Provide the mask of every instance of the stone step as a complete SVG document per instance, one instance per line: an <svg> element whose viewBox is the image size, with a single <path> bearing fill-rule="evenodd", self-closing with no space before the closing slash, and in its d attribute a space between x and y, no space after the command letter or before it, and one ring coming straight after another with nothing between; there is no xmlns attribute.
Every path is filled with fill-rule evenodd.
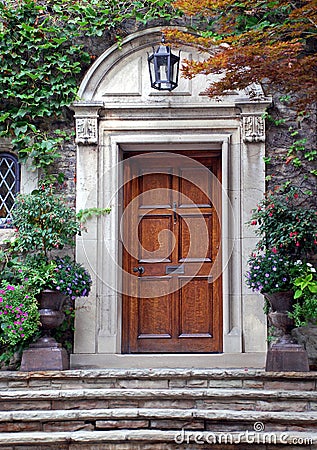
<svg viewBox="0 0 317 450"><path fill-rule="evenodd" d="M201 388L193 389L186 388L178 389L93 389L66 389L56 390L52 389L10 390L0 392L0 411L17 410L23 409L27 410L38 409L44 410L67 409L86 409L123 407L146 408L172 408L176 405L180 408L225 409L241 410L300 411L317 410L317 391L277 390L237 389L228 388L224 389Z"/></svg>
<svg viewBox="0 0 317 450"><path fill-rule="evenodd" d="M119 431L99 431L95 432L83 431L50 433L46 432L4 433L0 434L0 443L7 450L13 449L15 445L19 445L19 449L30 448L64 448L75 449L79 448L96 450L103 449L111 450L112 449L125 450L147 448L152 448L156 450L171 449L189 449L206 448L203 444L216 450L223 449L226 444L233 444L235 450L241 444L246 448L259 450L269 448L273 445L276 450L280 448L294 449L300 446L308 446L308 448L316 448L317 440L317 433L297 432L276 432L272 433L258 432L232 432L230 433L170 430L123 430ZM67 444L62 447L58 444Z"/></svg>
<svg viewBox="0 0 317 450"><path fill-rule="evenodd" d="M316 373L268 373L261 370L161 369L138 369L116 370L73 370L62 372L0 372L0 449L7 450L170 450L209 448L224 450L228 445L220 440L224 435L230 444L230 438L235 445L228 446L228 450L241 450L247 448L259 450L286 448L290 449L301 446L311 449L317 448L317 406ZM211 444L207 439L215 439ZM269 442L263 441L268 436Z"/></svg>
<svg viewBox="0 0 317 450"><path fill-rule="evenodd" d="M117 409L63 410L45 411L41 410L0 412L0 432L33 431L76 431L81 430L94 431L117 429L172 429L224 431L236 430L245 431L263 430L268 431L317 431L317 412L289 412L247 411L188 409L161 409L153 408L149 409L119 408Z"/></svg>
<svg viewBox="0 0 317 450"><path fill-rule="evenodd" d="M198 388L236 388L247 389L251 388L262 389L272 389L317 390L317 372L283 372L277 373L251 369L228 369L224 370L218 369L115 369L99 370L88 370L51 371L43 372L0 372L0 389L23 389L27 388L46 389L51 388L55 389L102 388L165 388L170 389L179 387Z"/></svg>

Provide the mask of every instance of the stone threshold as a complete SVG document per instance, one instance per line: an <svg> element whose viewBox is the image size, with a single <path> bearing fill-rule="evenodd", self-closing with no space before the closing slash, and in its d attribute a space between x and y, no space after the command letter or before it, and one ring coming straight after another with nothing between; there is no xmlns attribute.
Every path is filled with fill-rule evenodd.
<svg viewBox="0 0 317 450"><path fill-rule="evenodd" d="M72 354L70 359L71 369L78 369L109 368L116 369L125 368L129 369L140 368L188 368L229 369L261 369L265 368L266 352L253 352L251 353L233 353L211 354L116 354Z"/></svg>

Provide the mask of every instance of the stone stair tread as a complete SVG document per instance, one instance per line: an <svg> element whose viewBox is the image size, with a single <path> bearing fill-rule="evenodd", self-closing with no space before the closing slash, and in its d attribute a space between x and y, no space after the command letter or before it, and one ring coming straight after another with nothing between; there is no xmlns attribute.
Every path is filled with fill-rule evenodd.
<svg viewBox="0 0 317 450"><path fill-rule="evenodd" d="M222 388L193 388L153 389L132 388L127 389L123 388L111 388L107 389L103 388L95 388L81 389L47 389L33 390L12 389L0 392L0 401L18 400L43 400L54 399L58 400L65 399L97 398L101 399L112 398L145 398L168 399L201 398L240 398L244 399L248 398L265 399L271 400L278 399L285 399L312 400L317 398L317 391L278 390L258 389Z"/></svg>
<svg viewBox="0 0 317 450"><path fill-rule="evenodd" d="M197 442L195 439L199 439L199 445L211 439L223 438L224 432L193 431L167 430L121 430L119 431L84 431L62 432L13 432L0 434L0 444L3 445L45 444L52 443L56 444L61 443L100 443L113 442L117 443L122 442L144 442L148 443L155 442L174 442L177 437L181 439L183 432L184 440L191 442ZM309 438L311 446L317 443L317 433L293 431L281 432L229 432L226 434L230 435L240 443L249 444L250 448L254 448L254 443L266 443L270 435L275 436L277 444L294 443L294 439L298 440L301 439L306 443ZM251 438L257 436L257 441Z"/></svg>
<svg viewBox="0 0 317 450"><path fill-rule="evenodd" d="M304 380L317 378L317 372L312 371L308 372L267 372L262 369L223 369L201 368L203 369L194 368L188 369L184 368L174 369L164 368L160 369L156 368L150 369L76 369L64 371L45 371L27 372L5 371L0 371L0 381L4 379L22 380L50 378L70 379L75 378L81 379L86 378L155 378L200 378L202 379L244 378L278 379L295 379Z"/></svg>
<svg viewBox="0 0 317 450"><path fill-rule="evenodd" d="M247 410L239 411L227 409L220 410L206 409L190 409L168 408L164 409L154 408L119 408L103 409L97 409L74 410L37 410L15 411L0 411L0 422L17 421L41 421L52 420L56 421L69 420L80 420L125 419L129 420L134 419L179 419L183 420L200 419L216 420L245 421L266 421L284 423L317 423L317 411L285 412L287 411L259 411Z"/></svg>

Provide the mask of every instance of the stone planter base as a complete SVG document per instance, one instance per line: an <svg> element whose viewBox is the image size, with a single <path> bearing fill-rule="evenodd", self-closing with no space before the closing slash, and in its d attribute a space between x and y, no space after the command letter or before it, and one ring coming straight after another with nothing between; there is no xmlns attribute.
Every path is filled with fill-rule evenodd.
<svg viewBox="0 0 317 450"><path fill-rule="evenodd" d="M305 349L300 345L293 343L278 343L272 345L269 349L267 354L266 365L266 371L279 372L285 371L286 372L305 372L309 371L309 366L307 353Z"/></svg>
<svg viewBox="0 0 317 450"><path fill-rule="evenodd" d="M66 350L56 343L56 346L47 346L39 347L37 343L30 346L30 348L26 349L23 353L20 371L31 371L54 370L69 370L69 357Z"/></svg>
<svg viewBox="0 0 317 450"><path fill-rule="evenodd" d="M272 344L268 350L266 364L266 371L270 371L281 372L285 371L290 372L305 372L309 371L309 365L307 352L302 345L297 344L291 337L291 332L294 327L294 321L288 316L288 311L290 311L293 298L293 291L288 291L286 292L278 292L270 295L264 294L270 303L272 310L268 315L270 323L277 329L281 331L282 335L275 344Z"/></svg>

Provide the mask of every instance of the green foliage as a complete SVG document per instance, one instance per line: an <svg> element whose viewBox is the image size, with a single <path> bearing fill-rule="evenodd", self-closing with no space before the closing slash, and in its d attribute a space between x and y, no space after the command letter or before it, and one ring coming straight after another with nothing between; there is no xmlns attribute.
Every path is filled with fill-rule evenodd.
<svg viewBox="0 0 317 450"><path fill-rule="evenodd" d="M37 306L37 302L31 287L26 283L23 285L11 285L6 283L2 283L0 291L0 342L7 345L14 346L30 338L38 331L39 325L39 315Z"/></svg>
<svg viewBox="0 0 317 450"><path fill-rule="evenodd" d="M107 214L109 214L111 210L110 208L101 208L94 207L90 208L84 209L79 210L76 216L80 223L81 224L83 224L93 217L102 215Z"/></svg>
<svg viewBox="0 0 317 450"><path fill-rule="evenodd" d="M43 186L39 190L35 190L30 194L22 194L17 197L16 206L13 212L13 223L16 227L18 231L18 238L16 244L16 250L23 252L37 252L47 259L49 252L53 249L61 249L66 245L73 245L75 235L81 231L74 210L66 205L64 201L53 192L52 188Z"/></svg>
<svg viewBox="0 0 317 450"><path fill-rule="evenodd" d="M8 0L0 3L0 59L1 63L0 82L0 136L11 138L14 149L18 152L21 161L30 160L34 168L41 168L46 174L48 168L60 155L59 151L62 139L57 130L47 131L47 118L61 118L64 108L70 105L76 98L78 87L78 79L90 63L92 56L85 49L83 43L87 37L97 37L107 33L115 40L115 36L120 36L122 25L125 21L132 19L145 23L156 18L170 19L171 15L170 0L127 0L123 1L111 0L48 0L40 2L33 0Z"/></svg>
<svg viewBox="0 0 317 450"><path fill-rule="evenodd" d="M265 119L269 121L275 125L276 126L278 126L285 123L286 121L286 119L284 118L279 119L275 119L272 115L267 112L266 112L261 116Z"/></svg>
<svg viewBox="0 0 317 450"><path fill-rule="evenodd" d="M309 320L317 321L317 284L316 269L309 263L303 266L302 273L293 281L294 295L294 300L296 300L293 306L293 310L290 314L290 317L294 319L296 326L305 326Z"/></svg>
<svg viewBox="0 0 317 450"><path fill-rule="evenodd" d="M53 287L54 276L56 265L54 261L48 261L41 255L27 254L23 259L19 256L14 257L8 261L3 270L1 276L2 280L6 280L12 284L22 284L27 282L30 287L32 287L34 294L38 294L44 289Z"/></svg>

